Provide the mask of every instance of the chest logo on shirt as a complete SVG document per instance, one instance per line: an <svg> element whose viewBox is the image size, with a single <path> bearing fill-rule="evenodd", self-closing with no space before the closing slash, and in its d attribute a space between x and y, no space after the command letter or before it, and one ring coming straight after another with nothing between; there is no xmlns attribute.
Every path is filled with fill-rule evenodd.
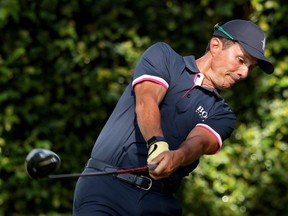
<svg viewBox="0 0 288 216"><path fill-rule="evenodd" d="M202 120L203 121L208 118L208 112L206 111L205 110L202 106L199 106L196 110L196 114L197 112Z"/></svg>

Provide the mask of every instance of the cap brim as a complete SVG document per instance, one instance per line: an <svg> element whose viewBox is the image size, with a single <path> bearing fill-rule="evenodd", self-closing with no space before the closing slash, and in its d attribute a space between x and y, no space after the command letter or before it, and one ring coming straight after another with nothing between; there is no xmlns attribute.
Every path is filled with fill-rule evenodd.
<svg viewBox="0 0 288 216"><path fill-rule="evenodd" d="M250 46L240 41L238 41L240 45L244 48L244 50L252 56L258 59L258 64L261 69L266 73L268 74L272 74L274 71L274 67L270 61L261 53L257 50Z"/></svg>

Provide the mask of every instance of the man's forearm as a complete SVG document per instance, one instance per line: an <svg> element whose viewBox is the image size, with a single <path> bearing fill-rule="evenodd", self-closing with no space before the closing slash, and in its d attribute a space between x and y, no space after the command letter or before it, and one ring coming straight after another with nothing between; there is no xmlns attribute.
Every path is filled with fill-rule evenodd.
<svg viewBox="0 0 288 216"><path fill-rule="evenodd" d="M136 110L137 119L138 125L143 136L146 141L152 137L153 136L163 136L163 132L161 128L160 117L160 113L158 108L157 105L153 105L149 104L149 101L146 101L142 103L137 105Z"/></svg>
<svg viewBox="0 0 288 216"><path fill-rule="evenodd" d="M177 155L178 154L177 158L178 157L182 158L181 162L181 166L185 166L188 165L192 163L203 155L208 154L214 154L217 150L219 146L218 145L217 141L214 136L210 134L207 130L200 128L194 128L190 133L187 138L179 147L176 151Z"/></svg>

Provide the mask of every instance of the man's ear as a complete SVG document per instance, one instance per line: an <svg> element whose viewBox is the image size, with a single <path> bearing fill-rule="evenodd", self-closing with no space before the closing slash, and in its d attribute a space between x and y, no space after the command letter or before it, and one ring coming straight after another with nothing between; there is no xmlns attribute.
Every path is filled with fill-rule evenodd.
<svg viewBox="0 0 288 216"><path fill-rule="evenodd" d="M217 37L213 37L210 41L210 51L213 56L215 52L219 52L221 49L222 51L223 45L222 41L218 38Z"/></svg>

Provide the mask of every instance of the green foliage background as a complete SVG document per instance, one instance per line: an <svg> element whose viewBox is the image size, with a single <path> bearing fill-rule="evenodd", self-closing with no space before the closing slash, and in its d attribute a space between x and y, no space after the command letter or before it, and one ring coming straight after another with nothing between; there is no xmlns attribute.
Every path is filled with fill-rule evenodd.
<svg viewBox="0 0 288 216"><path fill-rule="evenodd" d="M223 94L238 116L237 128L218 155L203 157L200 165L184 182L181 191L177 194L183 205L185 216L204 216L288 215L287 161L288 119L288 96L287 55L288 39L286 34L288 5L285 0L220 0L216 1L208 0L185 1L181 0L147 0L143 1L123 0L0 0L0 132L0 215L71 215L73 192L76 180L33 180L26 174L24 163L26 155L34 148L46 148L55 151L62 159L61 173L80 172L88 158L95 140L126 85L139 57L148 46L157 41L165 41L183 55L194 54L197 58L202 55L216 23L236 18L251 19L261 26L267 36L267 54L276 66L275 74L269 76L258 70L253 71L247 80L241 83L233 89Z"/></svg>

